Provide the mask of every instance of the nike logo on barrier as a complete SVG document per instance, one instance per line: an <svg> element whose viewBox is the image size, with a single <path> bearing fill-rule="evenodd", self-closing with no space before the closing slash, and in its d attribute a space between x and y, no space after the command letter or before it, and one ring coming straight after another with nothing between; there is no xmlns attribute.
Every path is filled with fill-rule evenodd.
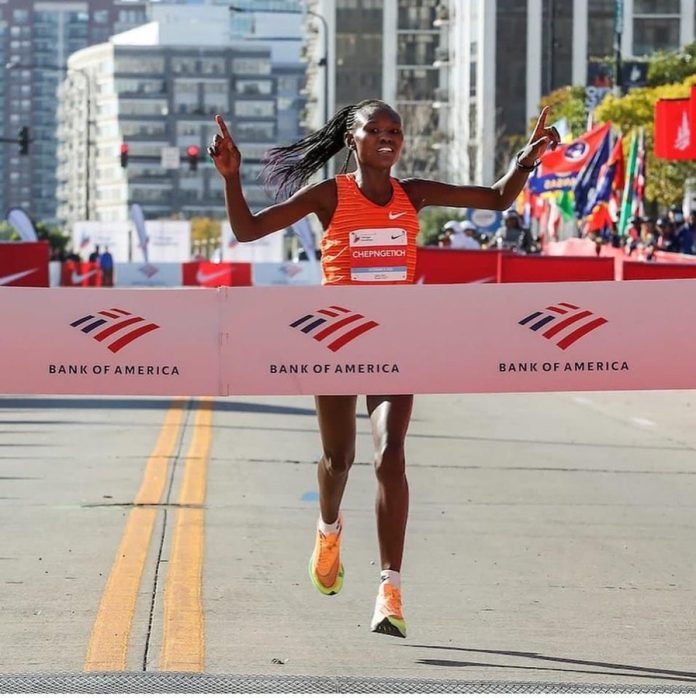
<svg viewBox="0 0 696 698"><path fill-rule="evenodd" d="M389 211L388 216L389 220L394 220L401 217L401 216L405 215L406 212L402 212L396 213Z"/></svg>
<svg viewBox="0 0 696 698"><path fill-rule="evenodd" d="M71 285L78 285L91 276L97 273L95 269L84 274L80 274L76 272L72 272L71 279Z"/></svg>
<svg viewBox="0 0 696 698"><path fill-rule="evenodd" d="M6 285L10 284L15 281L31 274L37 270L37 268L32 269L8 275L0 278L0 286Z"/></svg>
<svg viewBox="0 0 696 698"><path fill-rule="evenodd" d="M196 278L197 283L202 284L207 283L228 273L227 269L223 270L205 274L200 269L197 273Z"/></svg>

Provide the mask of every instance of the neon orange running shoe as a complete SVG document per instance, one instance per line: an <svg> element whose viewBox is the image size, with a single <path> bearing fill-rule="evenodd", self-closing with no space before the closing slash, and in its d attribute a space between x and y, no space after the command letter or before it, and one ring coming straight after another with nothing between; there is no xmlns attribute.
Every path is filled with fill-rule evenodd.
<svg viewBox="0 0 696 698"><path fill-rule="evenodd" d="M342 518L339 516L339 532L331 534L325 534L317 529L315 547L309 562L309 575L316 589L324 595L333 595L339 593L343 587L344 569L340 559L340 542L342 531Z"/></svg>
<svg viewBox="0 0 696 698"><path fill-rule="evenodd" d="M399 588L387 583L381 583L376 602L374 614L371 623L371 630L375 632L399 637L406 638L406 626L402 611L401 592Z"/></svg>

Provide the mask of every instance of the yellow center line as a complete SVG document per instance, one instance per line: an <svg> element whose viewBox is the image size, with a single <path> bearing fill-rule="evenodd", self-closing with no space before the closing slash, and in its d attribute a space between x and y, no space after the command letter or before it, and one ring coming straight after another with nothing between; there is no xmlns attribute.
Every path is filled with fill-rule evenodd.
<svg viewBox="0 0 696 698"><path fill-rule="evenodd" d="M202 581L204 546L204 505L206 494L207 469L212 437L212 401L206 400L201 402L195 418L193 435L185 461L185 466L178 501L184 507L177 510L168 571L164 593L164 619L162 648L160 658L160 670L165 671L202 672L204 668L204 620L202 598Z"/></svg>
<svg viewBox="0 0 696 698"><path fill-rule="evenodd" d="M100 604L90 638L84 666L84 671L122 671L126 669L128 644L135 607L143 571L147 558L157 513L156 509L135 507L130 512ZM174 456L185 415L184 409L186 404L185 400L176 400L168 411L154 449L146 465L142 483L134 501L138 504L158 504L164 492L170 460Z"/></svg>

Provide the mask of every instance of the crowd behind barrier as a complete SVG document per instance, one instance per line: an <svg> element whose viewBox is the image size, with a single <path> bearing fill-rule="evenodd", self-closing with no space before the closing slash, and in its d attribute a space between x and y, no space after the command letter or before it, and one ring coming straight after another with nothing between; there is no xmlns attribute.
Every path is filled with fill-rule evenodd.
<svg viewBox="0 0 696 698"><path fill-rule="evenodd" d="M650 262L645 260L642 251L595 244L591 239L572 238L564 241L548 243L542 255L526 255L504 250L475 250L429 247L419 247L415 278L418 284L497 283L590 281L633 279L689 278L696 275L696 256L660 251L655 251ZM153 263L116 263L112 274L106 277L98 262L49 262L47 243L0 243L0 286L46 287L51 286L94 288L112 285L123 288L156 288L190 286L213 288L223 286L292 286L321 284L321 271L317 261L283 262L224 262L216 263L205 261Z"/></svg>

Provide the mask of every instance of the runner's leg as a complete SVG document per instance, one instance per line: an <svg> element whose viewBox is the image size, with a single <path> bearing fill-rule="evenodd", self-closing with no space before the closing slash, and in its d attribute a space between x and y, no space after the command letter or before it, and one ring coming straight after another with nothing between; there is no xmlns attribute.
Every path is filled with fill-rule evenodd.
<svg viewBox="0 0 696 698"><path fill-rule="evenodd" d="M321 518L326 523L333 523L338 519L340 505L346 485L349 470L353 463L355 455L356 421L356 396L316 396L315 401L323 451L318 464L318 476Z"/></svg>
<svg viewBox="0 0 696 698"><path fill-rule="evenodd" d="M401 570L409 501L409 494L405 468L405 454L404 445L413 405L413 395L399 395L397 396L367 396L367 408L371 419L375 452L375 467L377 479L376 515L382 570L393 570L397 572Z"/></svg>

